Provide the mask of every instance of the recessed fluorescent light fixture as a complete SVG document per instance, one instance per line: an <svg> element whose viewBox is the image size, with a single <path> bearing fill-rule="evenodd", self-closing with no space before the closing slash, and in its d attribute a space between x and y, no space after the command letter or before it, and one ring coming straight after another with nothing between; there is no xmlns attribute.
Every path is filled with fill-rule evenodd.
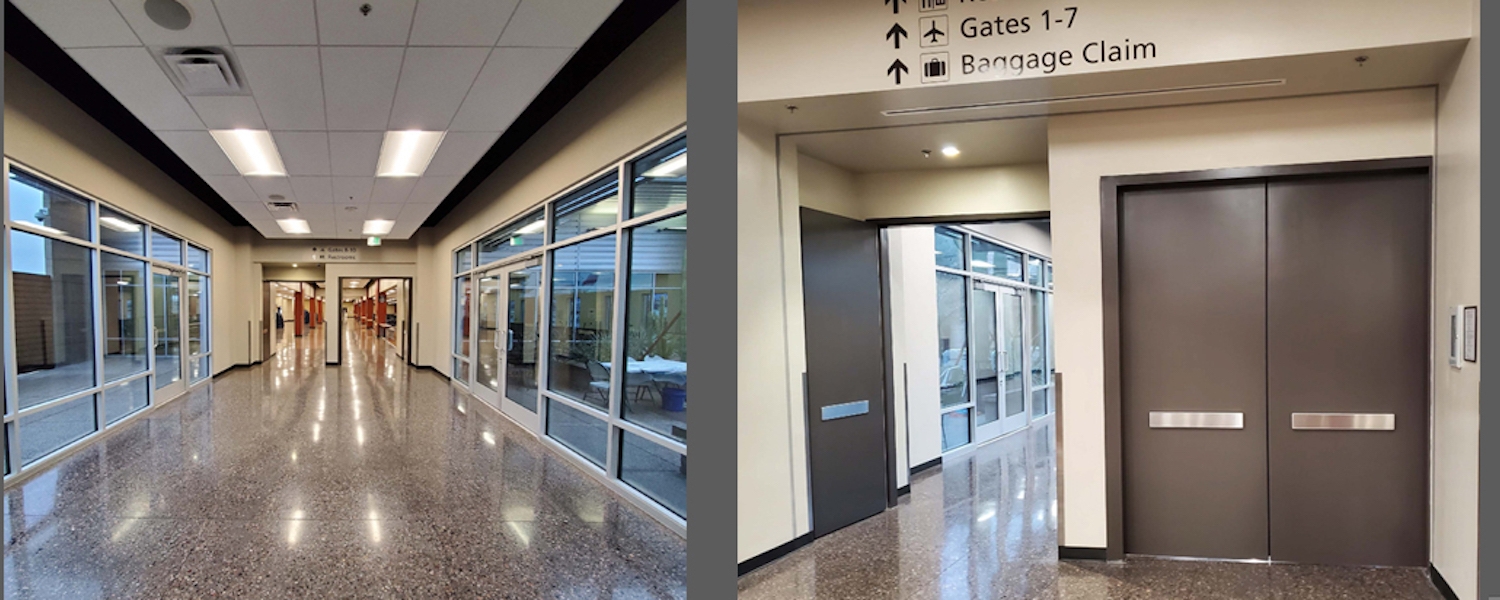
<svg viewBox="0 0 1500 600"><path fill-rule="evenodd" d="M278 225L285 233L292 234L311 234L309 224L303 219L292 218L294 219L279 219L276 221Z"/></svg>
<svg viewBox="0 0 1500 600"><path fill-rule="evenodd" d="M949 145L951 146L944 146L941 150L942 154L947 157L954 157L960 154L960 151L956 147Z"/></svg>
<svg viewBox="0 0 1500 600"><path fill-rule="evenodd" d="M393 220L374 219L369 220L365 220L363 226L362 234L368 236L381 236L389 234L393 228L394 224Z"/></svg>
<svg viewBox="0 0 1500 600"><path fill-rule="evenodd" d="M685 151L679 155L661 163L643 173L642 176L653 178L664 178L679 177L685 174L687 169L687 154Z"/></svg>
<svg viewBox="0 0 1500 600"><path fill-rule="evenodd" d="M270 132L263 130L235 129L233 130L213 130L209 132L240 173L246 176L287 176L286 170Z"/></svg>
<svg viewBox="0 0 1500 600"><path fill-rule="evenodd" d="M385 135L377 166L377 177L418 177L424 172L435 153L445 133L441 131L429 131L409 130L407 131L388 131Z"/></svg>
<svg viewBox="0 0 1500 600"><path fill-rule="evenodd" d="M112 216L99 216L100 224L112 230L120 232L131 233L139 232L141 229L141 225L134 223Z"/></svg>

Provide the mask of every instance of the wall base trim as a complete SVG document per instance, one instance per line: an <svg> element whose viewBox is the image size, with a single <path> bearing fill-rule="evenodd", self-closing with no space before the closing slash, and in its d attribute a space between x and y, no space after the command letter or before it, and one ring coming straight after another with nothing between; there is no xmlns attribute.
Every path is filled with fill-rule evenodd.
<svg viewBox="0 0 1500 600"><path fill-rule="evenodd" d="M908 485L899 487L897 491L898 496L904 495L908 495L911 491L911 487L908 483Z"/></svg>
<svg viewBox="0 0 1500 600"><path fill-rule="evenodd" d="M1459 600L1459 598L1451 587L1441 575L1435 565L1429 564L1426 570L1430 580L1444 598L1448 600Z"/></svg>
<svg viewBox="0 0 1500 600"><path fill-rule="evenodd" d="M1107 561L1107 548L1080 547L1058 546L1058 554L1060 560L1076 560Z"/></svg>
<svg viewBox="0 0 1500 600"><path fill-rule="evenodd" d="M743 576L798 549L811 543L815 536L810 532L738 564L738 576Z"/></svg>
<svg viewBox="0 0 1500 600"><path fill-rule="evenodd" d="M941 456L916 466L910 469L910 474L915 475L919 473L938 466L942 465L942 459Z"/></svg>

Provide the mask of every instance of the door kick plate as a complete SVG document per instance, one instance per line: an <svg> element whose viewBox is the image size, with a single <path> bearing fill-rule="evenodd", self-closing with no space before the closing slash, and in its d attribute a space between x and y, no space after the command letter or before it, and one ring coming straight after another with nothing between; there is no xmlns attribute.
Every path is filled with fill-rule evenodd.
<svg viewBox="0 0 1500 600"><path fill-rule="evenodd" d="M1170 411L1150 411L1149 416L1149 427L1167 429L1244 429L1244 424L1243 412L1192 412Z"/></svg>
<svg viewBox="0 0 1500 600"><path fill-rule="evenodd" d="M865 400L858 401L826 406L821 408L821 421L828 421L855 416L862 415L869 412L869 401Z"/></svg>
<svg viewBox="0 0 1500 600"><path fill-rule="evenodd" d="M1291 425L1293 430L1351 430L1374 431L1394 431L1396 415L1389 413L1291 413Z"/></svg>

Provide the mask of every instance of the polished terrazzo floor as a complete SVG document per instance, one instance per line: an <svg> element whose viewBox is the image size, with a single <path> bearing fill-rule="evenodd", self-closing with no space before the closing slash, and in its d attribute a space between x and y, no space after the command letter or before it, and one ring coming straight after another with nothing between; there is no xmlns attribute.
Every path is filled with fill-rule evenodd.
<svg viewBox="0 0 1500 600"><path fill-rule="evenodd" d="M1050 419L975 450L965 458L913 477L911 493L901 499L898 507L834 533L740 578L739 600L846 599L893 599L1238 600L1406 599L1442 600L1421 569L1383 569L1132 559L1118 563L1078 561L1059 562L1057 555L1054 433Z"/></svg>
<svg viewBox="0 0 1500 600"><path fill-rule="evenodd" d="M350 331L343 366L325 367L322 347L309 336L260 366L229 372L4 492L4 598L685 598L686 542L631 506L518 427L449 385L441 375L404 366L385 343Z"/></svg>

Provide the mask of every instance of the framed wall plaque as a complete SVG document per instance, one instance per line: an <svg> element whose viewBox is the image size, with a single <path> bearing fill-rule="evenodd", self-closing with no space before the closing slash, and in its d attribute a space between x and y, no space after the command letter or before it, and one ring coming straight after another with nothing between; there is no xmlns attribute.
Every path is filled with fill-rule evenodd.
<svg viewBox="0 0 1500 600"><path fill-rule="evenodd" d="M1477 332L1478 306L1465 306L1462 310L1462 357L1465 362L1477 362Z"/></svg>

